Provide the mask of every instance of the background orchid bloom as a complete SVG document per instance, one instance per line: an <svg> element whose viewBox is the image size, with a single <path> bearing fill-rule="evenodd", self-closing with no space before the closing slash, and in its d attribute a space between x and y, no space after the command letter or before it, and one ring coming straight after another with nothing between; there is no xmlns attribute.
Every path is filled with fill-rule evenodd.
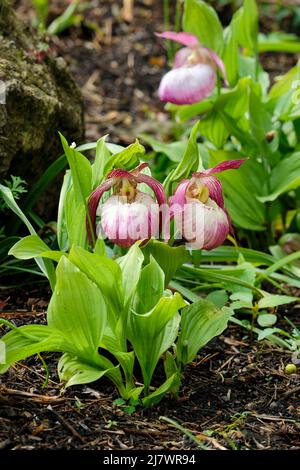
<svg viewBox="0 0 300 470"><path fill-rule="evenodd" d="M166 203L166 198L163 186L156 180L150 176L140 173L149 164L143 163L130 172L122 169L115 169L108 175L108 179L97 188L91 195L88 201L88 208L90 219L86 221L88 237L91 245L100 233L102 228L105 235L114 243L123 247L129 247L138 240L151 238L151 236L157 235L159 231L160 205ZM139 190L137 185L141 183L146 184L154 193L156 200L148 194ZM113 194L107 198L103 204L100 204L100 200L104 193L112 188ZM101 220L97 227L96 219L96 215L100 215Z"/></svg>
<svg viewBox="0 0 300 470"><path fill-rule="evenodd" d="M192 34L184 32L175 33L177 32L167 31L169 32L156 33L157 36L172 40L180 43L186 46L178 51L175 56L172 70L167 73L162 79L158 91L159 96L162 101L170 102L176 104L190 104L201 101L209 96L213 91L216 83L217 73L217 67L221 70L226 84L227 84L226 73L224 63L215 52L201 45L197 37Z"/></svg>
<svg viewBox="0 0 300 470"><path fill-rule="evenodd" d="M230 169L238 169L245 160L243 159L224 162L212 168L198 172L193 174L191 179L183 180L178 186L174 194L169 201L171 208L171 215L175 220L175 225L185 239L191 243L191 247L195 249L204 249L209 250L215 248L223 243L231 230L231 221L224 205L222 186L218 178L211 175Z"/></svg>

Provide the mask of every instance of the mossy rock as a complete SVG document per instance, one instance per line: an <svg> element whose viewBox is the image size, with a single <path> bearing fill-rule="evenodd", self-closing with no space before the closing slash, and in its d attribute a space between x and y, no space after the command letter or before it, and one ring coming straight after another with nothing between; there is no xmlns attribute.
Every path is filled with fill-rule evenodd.
<svg viewBox="0 0 300 470"><path fill-rule="evenodd" d="M81 143L84 135L83 112L83 105L79 90L69 72L63 59L52 57L50 49L41 50L43 45L40 41L15 15L11 2L7 0L0 0L0 179L5 178L11 174L21 176L30 184L61 154L61 147L58 136L58 131L62 132L70 142ZM57 203L57 198L52 202L50 197L43 205L48 207ZM57 193L57 189L52 187L52 193Z"/></svg>

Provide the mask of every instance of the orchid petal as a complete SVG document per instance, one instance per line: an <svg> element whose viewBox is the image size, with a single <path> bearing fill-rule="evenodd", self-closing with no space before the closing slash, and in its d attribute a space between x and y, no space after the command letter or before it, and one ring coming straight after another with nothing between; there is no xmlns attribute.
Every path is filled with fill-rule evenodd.
<svg viewBox="0 0 300 470"><path fill-rule="evenodd" d="M140 174L135 177L136 182L139 183L144 183L150 187L154 193L157 201L159 205L165 204L166 202L166 196L164 188L162 184L151 176L143 174L140 173Z"/></svg>
<svg viewBox="0 0 300 470"><path fill-rule="evenodd" d="M173 68L178 68L183 66L188 65L188 58L192 53L193 52L191 48L187 47L186 47L179 49L176 53L174 57L173 66Z"/></svg>
<svg viewBox="0 0 300 470"><path fill-rule="evenodd" d="M209 197L217 203L220 208L224 209L224 205L223 192L222 185L218 178L213 176L202 176L201 179L201 183L205 185L208 188L209 192Z"/></svg>
<svg viewBox="0 0 300 470"><path fill-rule="evenodd" d="M190 33L185 32L181 32L165 31L167 32L159 33L155 33L157 37L161 37L163 38L172 40L189 47L192 48L198 47L200 44L198 38L194 35Z"/></svg>
<svg viewBox="0 0 300 470"><path fill-rule="evenodd" d="M110 196L101 207L100 213L101 215L101 226L103 231L110 241L120 246L127 248L138 240L148 239L158 234L159 226L159 206L149 194L138 191L134 203L125 202L123 197L116 195Z"/></svg>
<svg viewBox="0 0 300 470"><path fill-rule="evenodd" d="M134 175L130 172L123 169L115 169L111 171L107 176L109 179L112 178L124 178L131 179L131 181L134 177Z"/></svg>
<svg viewBox="0 0 300 470"><path fill-rule="evenodd" d="M209 176L214 174L217 173L232 169L237 169L248 159L238 159L236 160L230 160L222 162L215 166L215 167L204 170L200 172L195 173L192 175L198 177L205 176Z"/></svg>
<svg viewBox="0 0 300 470"><path fill-rule="evenodd" d="M98 188L96 188L90 196L88 200L88 209L90 221L86 216L86 228L90 245L92 246L94 245L94 241L97 237L96 230L96 219L97 209L101 198L103 194L111 188L114 183L114 179L110 179L101 184ZM91 228L93 232L92 235Z"/></svg>
<svg viewBox="0 0 300 470"><path fill-rule="evenodd" d="M227 216L224 210L219 207L214 201L204 204L195 199L188 199L184 209L183 216L182 233L186 240L191 244L191 249L202 249L209 250L215 248L224 242L229 232L230 226Z"/></svg>
<svg viewBox="0 0 300 470"><path fill-rule="evenodd" d="M221 72L223 76L225 85L228 86L229 86L227 75L224 63L220 57L212 50L208 48L207 48L212 58Z"/></svg>
<svg viewBox="0 0 300 470"><path fill-rule="evenodd" d="M108 175L108 178L126 178L130 180L135 179L144 168L149 167L148 163L144 162L137 167L133 170L132 171L128 171L123 169L115 169L111 171Z"/></svg>
<svg viewBox="0 0 300 470"><path fill-rule="evenodd" d="M190 180L182 180L177 187L175 192L174 195L169 198L170 209L172 218L174 216L174 212L179 210L180 212L180 208L184 209L183 208L186 202L186 192L188 187L190 183Z"/></svg>
<svg viewBox="0 0 300 470"><path fill-rule="evenodd" d="M141 163L138 167L137 167L133 170L132 171L133 174L139 174L143 169L148 168L149 168L149 164L146 162Z"/></svg>
<svg viewBox="0 0 300 470"><path fill-rule="evenodd" d="M208 97L212 93L215 86L216 78L216 74L212 67L206 64L197 64L197 65L186 67L175 68L170 71L162 78L158 92L161 100L177 104L192 104L200 101Z"/></svg>

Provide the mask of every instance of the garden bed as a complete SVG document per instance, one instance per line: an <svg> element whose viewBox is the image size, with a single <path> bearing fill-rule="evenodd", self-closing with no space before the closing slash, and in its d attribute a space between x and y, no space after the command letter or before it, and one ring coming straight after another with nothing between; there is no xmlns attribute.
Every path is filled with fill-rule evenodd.
<svg viewBox="0 0 300 470"><path fill-rule="evenodd" d="M224 334L209 343L185 371L183 385L178 398L167 398L154 408L144 409L122 405L114 388L106 379L87 385L73 387L63 392L56 370L58 355L53 353L41 354L50 372L49 380L45 382L47 373L41 359L35 356L14 365L0 380L0 449L108 449L118 450L141 449L166 449L179 450L196 449L197 445L217 450L258 449L300 449L299 425L300 401L300 373L288 375L284 372L285 365L291 362L291 352L267 342L257 342L238 326L231 324ZM85 104L86 141L95 141L102 135L110 133L110 141L128 145L142 132L170 134L172 124L164 113L164 105L158 100L157 89L162 75L168 68L163 45L153 34L164 29L161 2L145 0L136 2L133 22L127 23L121 19L121 2L95 2L95 7L86 17L100 26L95 33L86 25L72 29L52 39L50 52L64 57L69 64L74 77L81 88ZM25 289L7 289L1 293L2 299L0 317L13 322L18 326L30 323L45 324L50 291L34 282ZM264 66L272 76L284 73L296 63L296 56L268 53L263 56ZM300 325L298 306L279 309L279 325L284 324L283 315L287 316L296 326ZM19 15L27 21L30 15L29 3L25 0L17 2ZM58 0L53 9L57 15L61 10L61 4Z"/></svg>
<svg viewBox="0 0 300 470"><path fill-rule="evenodd" d="M290 353L267 342L251 343L248 336L244 336L240 328L232 324L221 337L212 341L201 352L194 363L186 369L183 388L178 399L166 399L156 407L144 410L138 408L132 415L113 402L118 396L110 383L102 380L91 385L75 387L62 393L56 371L58 354L41 354L50 371L49 382L44 389L45 370L39 358L34 357L16 365L0 379L0 449L112 449L116 450L143 449L187 450L197 448L195 443L171 424L164 421L162 417L172 419L200 439L200 443L212 449L300 449L299 426L300 398L300 374L285 375L284 367L289 361ZM44 323L49 292L40 293L42 289L35 289L29 292L24 291L6 292L10 297L3 309L2 317L14 322L18 325L28 323ZM289 316L296 326L300 325L298 308L290 309L281 313Z"/></svg>

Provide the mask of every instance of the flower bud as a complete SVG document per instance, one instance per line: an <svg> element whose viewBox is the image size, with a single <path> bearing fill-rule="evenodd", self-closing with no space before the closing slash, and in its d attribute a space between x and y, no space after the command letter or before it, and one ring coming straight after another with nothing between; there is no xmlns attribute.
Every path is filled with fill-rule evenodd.
<svg viewBox="0 0 300 470"><path fill-rule="evenodd" d="M178 33L169 31L157 35L157 36L176 41L186 46L177 52L174 59L173 69L164 76L161 81L158 92L159 96L162 101L170 102L176 104L190 104L201 101L211 95L215 87L217 75L217 68L220 69L224 77L225 83L227 83L224 63L222 61L214 51L200 45L197 37L191 34L182 32Z"/></svg>

